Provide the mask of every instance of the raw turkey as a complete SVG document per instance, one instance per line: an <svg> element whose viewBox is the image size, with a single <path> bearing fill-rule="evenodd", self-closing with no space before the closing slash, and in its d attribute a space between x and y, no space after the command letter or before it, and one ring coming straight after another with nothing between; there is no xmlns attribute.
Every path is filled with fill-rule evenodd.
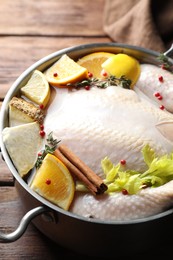
<svg viewBox="0 0 173 260"><path fill-rule="evenodd" d="M144 78L144 73L149 73L145 66L141 68L141 77L133 90L124 89L119 86L111 86L104 89L93 87L88 91L84 89L74 90L53 88L52 97L45 121L45 129L46 133L53 132L54 137L61 141L61 143L65 144L82 160L96 173L104 179L105 177L101 167L101 160L107 156L115 165L123 159L126 161L126 168L143 172L146 168L141 151L145 144L149 144L155 151L158 156L173 152L173 114L165 109L160 109L158 102L153 102L151 98L150 89L144 93L140 85L150 85L149 80L153 82L153 75L156 73L155 66L148 68L154 72ZM77 192L70 210L76 214L99 219L124 220L143 217L158 213L169 207L173 204L173 181L157 188L148 188L135 195L125 195L118 193L111 195L104 194L100 196L95 197L91 194ZM167 71L162 70L162 75L166 80ZM152 83L153 94L156 90ZM164 105L166 108L166 100L164 100ZM162 88L162 94L164 97L164 91ZM170 101L168 97L169 108L170 106ZM156 68L157 71L162 69Z"/></svg>

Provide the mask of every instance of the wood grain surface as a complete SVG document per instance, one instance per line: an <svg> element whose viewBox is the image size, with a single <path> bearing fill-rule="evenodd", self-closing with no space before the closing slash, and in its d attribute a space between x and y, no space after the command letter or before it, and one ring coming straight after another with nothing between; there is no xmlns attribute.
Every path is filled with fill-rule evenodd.
<svg viewBox="0 0 173 260"><path fill-rule="evenodd" d="M21 73L35 62L47 55L63 48L70 47L82 44L100 42L111 42L111 39L105 35L103 28L104 6L106 0L77 0L73 1L69 0L41 0L37 1L33 0L0 0L0 97L1 105L8 90ZM15 242L4 244L0 242L0 259L4 260L9 259L34 259L38 260L51 259L69 259L73 256L76 259L98 259L85 256L81 256L66 249L60 247L39 232L31 223L22 237ZM14 184L14 179L2 157L0 157L0 232L8 233L15 230L23 216L23 206ZM136 256L136 260L154 256L168 256L171 250L170 244L165 247L152 250L154 251Z"/></svg>

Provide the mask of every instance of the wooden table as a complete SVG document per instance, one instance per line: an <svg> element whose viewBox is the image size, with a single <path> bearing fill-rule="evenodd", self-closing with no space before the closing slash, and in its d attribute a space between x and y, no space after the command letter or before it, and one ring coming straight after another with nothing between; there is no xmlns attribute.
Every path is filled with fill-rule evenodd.
<svg viewBox="0 0 173 260"><path fill-rule="evenodd" d="M1 0L0 7L0 101L3 102L4 97L12 84L22 72L36 61L53 52L68 47L81 44L101 42L111 42L110 38L106 36L103 30L103 20L104 0L77 0L73 1L69 0L41 0L37 1L33 0ZM20 239L15 242L7 244L0 244L0 259L65 259L73 256L77 259L81 259L81 256L62 248L55 244L44 236L30 223L25 233ZM14 180L11 173L2 159L0 157L0 231L5 232L11 232L16 229L19 222L23 215L22 210L22 204L14 186ZM159 249L154 249L154 253L144 254L143 257L161 255L165 256L165 250L168 254L168 247Z"/></svg>

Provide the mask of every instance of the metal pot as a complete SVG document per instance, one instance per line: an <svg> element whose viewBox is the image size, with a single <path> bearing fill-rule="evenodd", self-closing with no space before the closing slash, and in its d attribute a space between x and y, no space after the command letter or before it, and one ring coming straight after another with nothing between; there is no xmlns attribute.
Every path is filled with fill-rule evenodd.
<svg viewBox="0 0 173 260"><path fill-rule="evenodd" d="M44 235L60 245L76 252L91 256L104 256L108 257L112 254L121 255L129 255L143 252L166 241L169 234L173 232L173 208L156 215L141 219L128 221L103 221L81 217L59 208L32 191L23 179L19 175L10 159L2 140L2 135L0 141L0 145L3 157L6 163L13 175L15 180L15 185L27 213L23 217L17 229L13 232L9 234L4 234L0 233L0 243L7 243L12 242L20 238L25 231L28 225L31 221ZM21 86L25 84L29 78L33 70L37 69L43 71L52 64L64 54L68 54L71 58L76 59L92 52L100 51L104 51L116 53L125 53L135 57L141 62L145 62L149 63L158 64L158 57L160 53L151 50L129 45L114 43L99 43L95 44L88 44L64 49L51 54L40 60L24 71L18 79L14 83L9 90L2 104L0 122L0 131L2 132L3 128L8 126L8 104L12 97L17 93ZM163 54L170 56L173 52L173 47ZM169 62L173 64L173 60L169 58Z"/></svg>

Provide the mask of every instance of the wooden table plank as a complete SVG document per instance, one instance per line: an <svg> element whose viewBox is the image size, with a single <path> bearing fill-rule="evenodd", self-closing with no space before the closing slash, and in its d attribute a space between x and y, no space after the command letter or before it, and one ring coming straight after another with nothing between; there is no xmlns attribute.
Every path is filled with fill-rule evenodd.
<svg viewBox="0 0 173 260"><path fill-rule="evenodd" d="M96 0L92 1L88 0L77 0L73 1L69 0L41 0L37 1L33 0L28 1L28 0L7 0L1 1L0 16L0 34L9 35L9 34L14 35L60 35L70 35L77 36L81 35L90 36L104 36L105 34L103 31L103 16L104 4L105 0Z"/></svg>
<svg viewBox="0 0 173 260"><path fill-rule="evenodd" d="M0 156L0 186L5 186L3 185L12 186L14 185L14 181L13 176L6 164L2 158L2 156Z"/></svg>
<svg viewBox="0 0 173 260"><path fill-rule="evenodd" d="M13 36L15 37L6 36L8 37L0 37L0 95L0 99L2 100L13 83L22 72L35 62L47 55L53 52L57 51L61 49L78 45L83 44L103 42L111 42L110 38L104 37L19 37Z"/></svg>
<svg viewBox="0 0 173 260"><path fill-rule="evenodd" d="M3 161L3 157L1 153L0 154L0 186L5 186L5 185L9 186L13 186L14 184L14 180L13 176L4 160ZM0 110L1 108L2 102L0 102ZM1 200L0 202L1 204Z"/></svg>

